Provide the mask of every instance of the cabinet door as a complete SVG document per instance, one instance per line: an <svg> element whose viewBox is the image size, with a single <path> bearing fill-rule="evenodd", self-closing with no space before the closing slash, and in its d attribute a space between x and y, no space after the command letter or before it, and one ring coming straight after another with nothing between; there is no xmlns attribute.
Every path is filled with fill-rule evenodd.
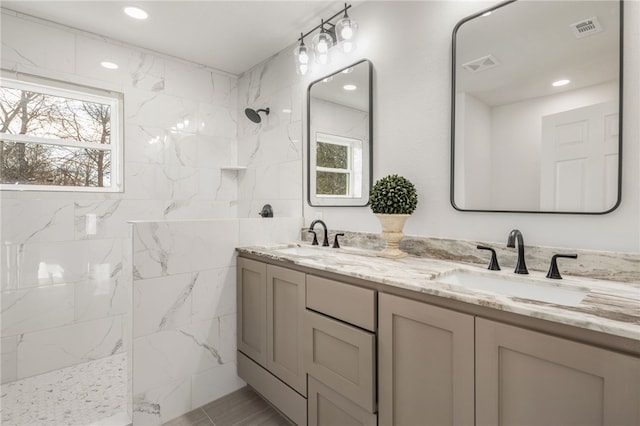
<svg viewBox="0 0 640 426"><path fill-rule="evenodd" d="M375 392L375 338L374 334L307 310L305 317L305 364L307 373L362 407L372 413L376 411Z"/></svg>
<svg viewBox="0 0 640 426"><path fill-rule="evenodd" d="M379 426L396 425L470 425L474 423L474 316L464 314L415 301L379 293L379 332L378 336L379 372Z"/></svg>
<svg viewBox="0 0 640 426"><path fill-rule="evenodd" d="M377 426L376 415L369 412L329 387L309 376L309 380L308 387L309 391L308 400L308 422L309 426Z"/></svg>
<svg viewBox="0 0 640 426"><path fill-rule="evenodd" d="M303 361L303 329L305 305L305 274L276 266L268 265L267 276L267 369L301 394L306 396L306 377Z"/></svg>
<svg viewBox="0 0 640 426"><path fill-rule="evenodd" d="M483 425L640 425L640 359L556 337L478 318L476 322L476 335L477 425Z"/></svg>
<svg viewBox="0 0 640 426"><path fill-rule="evenodd" d="M266 264L243 258L238 258L237 266L237 346L239 350L259 364L266 368L267 352L267 346L266 283Z"/></svg>

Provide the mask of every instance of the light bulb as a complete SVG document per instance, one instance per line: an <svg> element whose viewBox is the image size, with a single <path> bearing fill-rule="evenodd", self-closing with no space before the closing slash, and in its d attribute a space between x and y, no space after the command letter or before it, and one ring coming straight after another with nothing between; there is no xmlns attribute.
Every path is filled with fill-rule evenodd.
<svg viewBox="0 0 640 426"><path fill-rule="evenodd" d="M298 58L300 63L303 64L307 64L309 60L309 58L306 52L307 51L301 51Z"/></svg>
<svg viewBox="0 0 640 426"><path fill-rule="evenodd" d="M350 41L346 41L342 43L342 48L345 53L351 53L351 52L353 49L353 43L349 42Z"/></svg>
<svg viewBox="0 0 640 426"><path fill-rule="evenodd" d="M320 40L318 43L317 48L318 52L322 54L328 52L328 45L325 40Z"/></svg>
<svg viewBox="0 0 640 426"><path fill-rule="evenodd" d="M353 30L350 25L342 28L341 35L342 39L345 40L350 40L353 35Z"/></svg>
<svg viewBox="0 0 640 426"><path fill-rule="evenodd" d="M325 52L325 54L319 54L318 57L318 62L323 65L328 63L328 56Z"/></svg>
<svg viewBox="0 0 640 426"><path fill-rule="evenodd" d="M299 64L298 70L301 75L305 75L308 70L308 65L306 64L301 64L303 63Z"/></svg>

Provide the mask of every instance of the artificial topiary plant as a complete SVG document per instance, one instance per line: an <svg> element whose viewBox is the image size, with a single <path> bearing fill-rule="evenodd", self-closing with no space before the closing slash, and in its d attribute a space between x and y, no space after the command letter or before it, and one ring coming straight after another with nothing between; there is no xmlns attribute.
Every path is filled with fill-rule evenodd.
<svg viewBox="0 0 640 426"><path fill-rule="evenodd" d="M415 187L408 179L398 175L389 175L377 181L371 189L369 199L370 207L374 214L412 214L416 208L418 199Z"/></svg>

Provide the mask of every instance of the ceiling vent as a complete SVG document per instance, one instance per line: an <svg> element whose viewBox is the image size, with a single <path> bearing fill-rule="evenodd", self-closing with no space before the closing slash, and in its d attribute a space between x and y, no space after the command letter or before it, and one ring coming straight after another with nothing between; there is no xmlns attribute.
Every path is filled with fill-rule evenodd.
<svg viewBox="0 0 640 426"><path fill-rule="evenodd" d="M574 32L576 38L581 38L593 35L602 32L602 27L597 18L598 17L594 17L571 24L570 26Z"/></svg>
<svg viewBox="0 0 640 426"><path fill-rule="evenodd" d="M473 60L463 64L462 65L463 68L472 73L475 73L499 66L499 62L492 55L488 55L483 57Z"/></svg>

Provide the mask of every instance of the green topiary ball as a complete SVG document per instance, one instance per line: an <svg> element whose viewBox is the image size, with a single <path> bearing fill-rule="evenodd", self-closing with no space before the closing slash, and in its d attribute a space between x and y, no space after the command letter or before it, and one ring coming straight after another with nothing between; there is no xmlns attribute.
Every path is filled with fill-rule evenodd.
<svg viewBox="0 0 640 426"><path fill-rule="evenodd" d="M372 212L378 214L409 214L413 213L417 206L418 197L415 187L408 179L398 175L389 175L377 181L371 189L369 196L369 201Z"/></svg>

